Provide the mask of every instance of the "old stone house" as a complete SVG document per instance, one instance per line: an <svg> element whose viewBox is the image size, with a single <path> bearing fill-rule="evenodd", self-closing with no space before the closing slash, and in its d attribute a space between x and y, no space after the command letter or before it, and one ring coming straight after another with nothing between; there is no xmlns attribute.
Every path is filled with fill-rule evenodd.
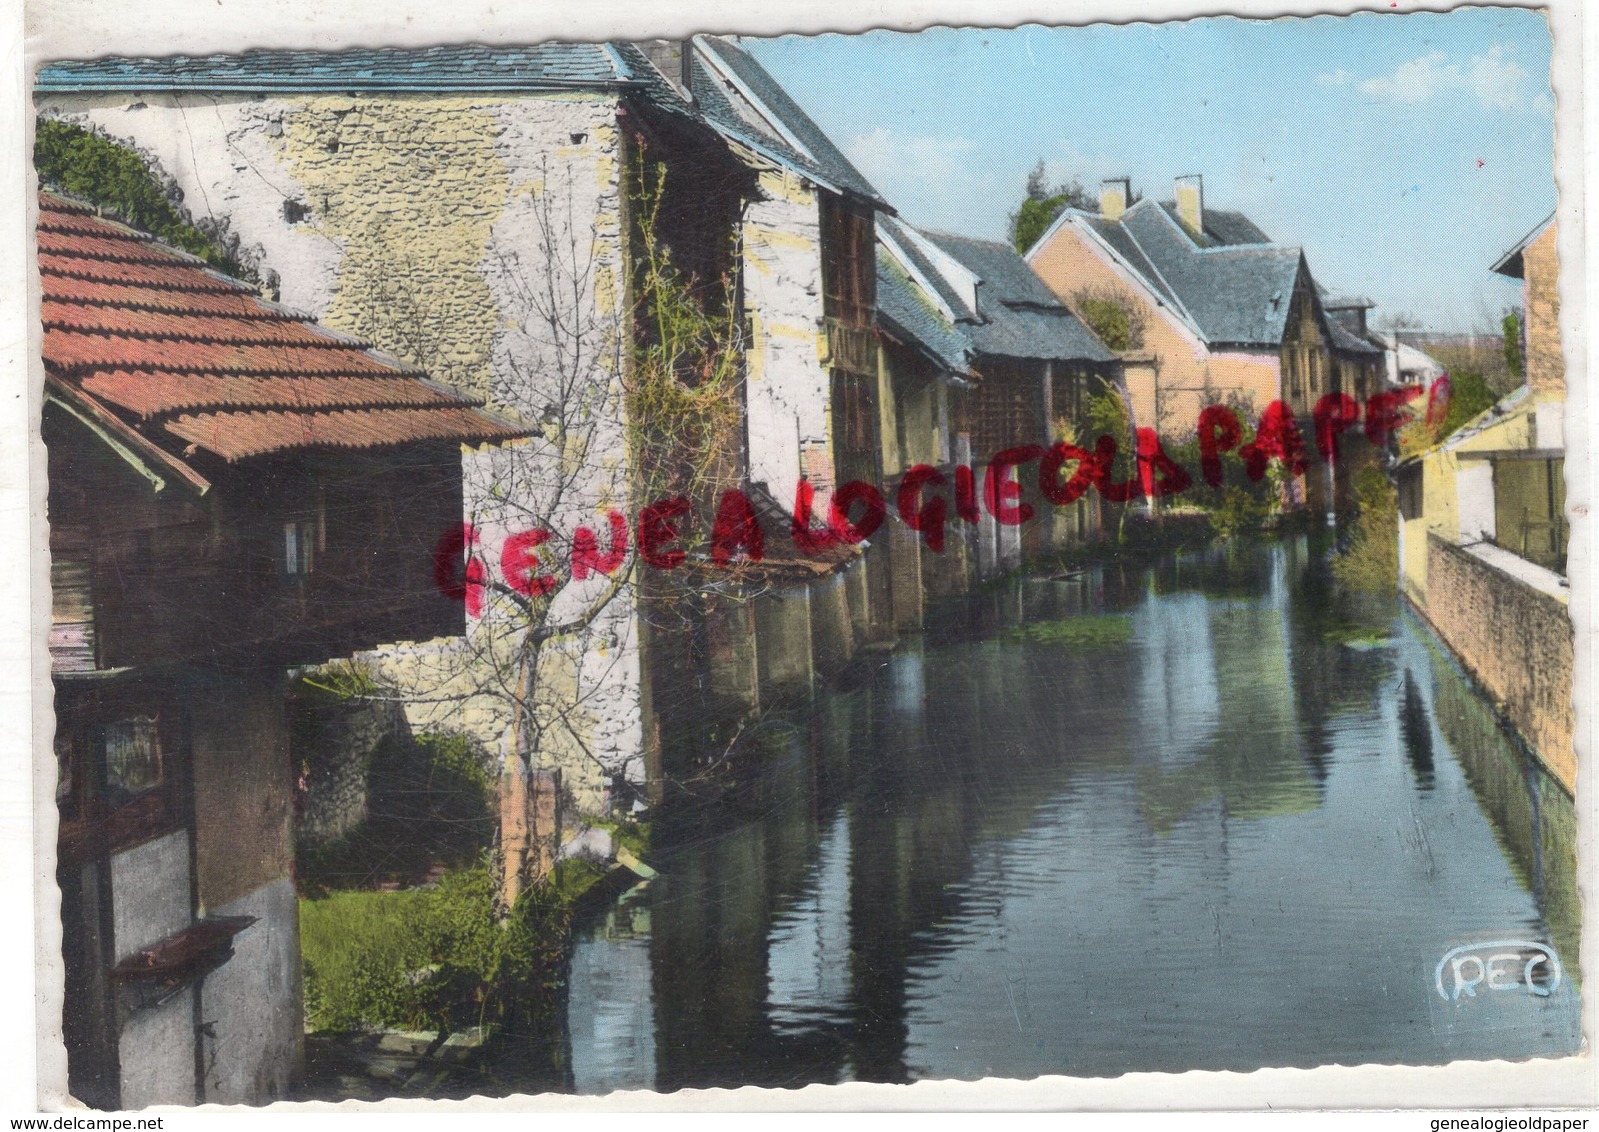
<svg viewBox="0 0 1599 1132"><path fill-rule="evenodd" d="M937 438L919 445L924 454L935 450L952 465L968 465L980 477L994 456L1012 449L1078 440L1088 397L1116 387L1116 357L1039 279L1010 247L1000 243L920 230L896 220L883 223L884 269L896 294L886 313L899 338L921 342L922 358L961 357L942 374L943 385L920 384L937 392L936 399L900 380L910 432ZM991 507L981 506L970 532L971 565L978 577L989 577L1089 532L1089 499L1058 510L1039 496L1036 459L998 473L1016 489L1016 505L1032 508L1032 519L1022 524L1000 523ZM940 588L961 589L960 567L953 562L942 567L956 574ZM962 344L958 351L945 342L950 335Z"/></svg>
<svg viewBox="0 0 1599 1132"><path fill-rule="evenodd" d="M363 343L300 320L191 258L53 194L41 194L37 241L42 289L52 597L50 640L60 821L57 849L65 986L62 1022L72 1095L97 1107L264 1102L283 1097L297 1069L302 1029L298 919L292 869L292 784L285 713L285 671L395 639L461 632L463 609L432 586L432 550L440 525L459 521L462 497L461 445L512 439L520 433Z"/></svg>
<svg viewBox="0 0 1599 1132"><path fill-rule="evenodd" d="M1524 282L1526 384L1430 448L1398 465L1401 591L1465 667L1511 727L1569 792L1575 789L1572 688L1573 640L1566 561L1569 525L1565 512L1564 454L1565 372L1560 335L1556 222L1551 215L1493 264L1493 271Z"/></svg>
<svg viewBox="0 0 1599 1132"><path fill-rule="evenodd" d="M1134 421L1168 438L1192 435L1201 409L1209 403L1230 403L1257 415L1272 401L1283 401L1307 427L1316 402L1325 394L1377 388L1380 351L1326 310L1302 250L1278 245L1241 212L1207 207L1200 175L1176 178L1172 201L1145 199L1130 204L1131 184L1124 178L1103 182L1098 214L1068 208L1026 254L1027 261L1056 295L1079 311L1121 307L1126 328L1119 346ZM1308 487L1317 493L1327 477L1311 476Z"/></svg>
<svg viewBox="0 0 1599 1132"><path fill-rule="evenodd" d="M579 630L552 636L537 660L539 758L565 773L564 786L576 807L591 814L643 791L650 776L649 712L635 587L609 592L618 569L570 570L579 530L596 531L603 562L610 512L631 527L650 500L634 498L626 364L635 334L641 226L671 258L673 276L714 304L722 279L735 274L736 222L756 179L634 44L547 44L536 47L252 53L204 58L117 59L49 64L36 77L39 114L80 123L134 149L173 189L194 221L219 236L280 300L427 368L434 378L525 424L535 435L527 444L462 456L467 494L452 528L468 574L457 579L471 613L466 634L446 641L399 636L371 659L385 677L413 693L412 720L419 727L465 728L492 750L509 751L517 725L512 667L528 589L543 595L541 577L559 578L546 623Z"/></svg>

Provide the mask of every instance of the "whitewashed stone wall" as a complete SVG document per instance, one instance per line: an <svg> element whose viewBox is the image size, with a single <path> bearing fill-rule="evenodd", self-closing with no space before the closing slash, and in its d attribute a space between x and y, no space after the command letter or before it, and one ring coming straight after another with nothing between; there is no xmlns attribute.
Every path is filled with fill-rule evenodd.
<svg viewBox="0 0 1599 1132"><path fill-rule="evenodd" d="M817 492L817 508L824 508L833 482L830 417L830 375L821 362L825 347L819 202L814 190L795 177L765 171L758 182L764 198L747 207L743 228L745 308L750 312L752 336L748 352L747 406L751 480L766 483L778 502L792 506L802 468L809 473Z"/></svg>

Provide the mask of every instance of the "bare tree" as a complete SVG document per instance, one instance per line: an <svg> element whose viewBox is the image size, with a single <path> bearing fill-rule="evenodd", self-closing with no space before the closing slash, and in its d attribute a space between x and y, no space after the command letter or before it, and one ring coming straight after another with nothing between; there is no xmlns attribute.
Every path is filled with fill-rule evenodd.
<svg viewBox="0 0 1599 1132"><path fill-rule="evenodd" d="M440 583L468 605L466 637L413 654L400 694L496 721L477 733L498 728L502 769L502 898L508 906L548 865L560 816L577 787L559 772L576 772L590 798L602 791L619 801L642 777L638 633L645 616L675 628L692 622L707 523L686 521L738 475L742 338L729 278L712 285L680 275L659 228L665 166L641 156L626 175L630 231L583 210L571 170L545 170L540 189L522 206L525 237L487 264L486 274L508 320L495 342L493 405L518 415L534 434L525 442L478 450L465 457L467 521L439 544ZM688 565L683 571L649 570L642 561L636 520L653 504L666 504L673 553ZM420 297L386 306L399 323L385 337L426 357L435 348L417 328L437 324Z"/></svg>

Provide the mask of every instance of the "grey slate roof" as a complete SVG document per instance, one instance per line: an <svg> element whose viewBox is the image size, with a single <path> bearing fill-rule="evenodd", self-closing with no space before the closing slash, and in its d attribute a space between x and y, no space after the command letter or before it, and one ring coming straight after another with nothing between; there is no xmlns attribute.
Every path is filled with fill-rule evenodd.
<svg viewBox="0 0 1599 1132"><path fill-rule="evenodd" d="M94 90L292 90L296 91L397 90L532 90L588 88L613 89L628 83L612 50L606 44L546 43L523 47L473 45L366 49L337 52L259 50L227 55L144 58L108 57L94 60L50 62L39 68L34 87L41 91Z"/></svg>
<svg viewBox="0 0 1599 1132"><path fill-rule="evenodd" d="M1344 326L1337 318L1329 317L1326 321L1332 347L1342 352L1366 355L1378 355L1382 353L1381 349Z"/></svg>
<svg viewBox="0 0 1599 1132"><path fill-rule="evenodd" d="M1203 208L1203 232L1197 242L1206 247L1234 245L1271 244L1271 238L1239 211ZM1178 217L1176 202L1162 201L1161 206L1175 221Z"/></svg>
<svg viewBox="0 0 1599 1132"><path fill-rule="evenodd" d="M1226 245L1200 249L1164 208L1147 199L1126 210L1117 226L1125 230L1159 278L1146 277L1155 291L1175 297L1211 345L1280 346L1295 285L1304 258L1298 248L1283 248L1272 245Z"/></svg>
<svg viewBox="0 0 1599 1132"><path fill-rule="evenodd" d="M1038 278L1016 252L1006 244L931 232L923 235L978 277L977 297L978 307L971 322L961 324L977 353L987 356L1038 360L1113 361L1115 357Z"/></svg>
<svg viewBox="0 0 1599 1132"><path fill-rule="evenodd" d="M879 193L754 57L729 37L698 36L693 40L696 52L692 70L693 92L702 114L715 127L736 140L748 142L754 140L797 171L830 186L861 197L884 209L889 207ZM736 79L776 121L777 129L760 121L765 115L732 84L723 81L707 63L705 56Z"/></svg>
<svg viewBox="0 0 1599 1132"><path fill-rule="evenodd" d="M948 372L963 375L970 372L970 341L932 302L888 250L880 245L877 250L877 310L879 322L894 336L920 346Z"/></svg>
<svg viewBox="0 0 1599 1132"><path fill-rule="evenodd" d="M1087 213L1076 213L1084 222L1111 247L1122 260L1166 303L1180 305L1175 295L1166 284L1131 234L1120 223Z"/></svg>
<svg viewBox="0 0 1599 1132"><path fill-rule="evenodd" d="M917 240L928 238L898 217L885 217L880 215L876 221L879 230L887 233L905 253L915 268L933 288L939 300L959 317L974 321L977 313L971 310L960 292L956 290L927 256L923 254Z"/></svg>

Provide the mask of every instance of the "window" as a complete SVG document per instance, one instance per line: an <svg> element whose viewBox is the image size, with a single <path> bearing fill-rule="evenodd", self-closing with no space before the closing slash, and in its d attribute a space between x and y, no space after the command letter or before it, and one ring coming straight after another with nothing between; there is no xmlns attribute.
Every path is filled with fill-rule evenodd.
<svg viewBox="0 0 1599 1132"><path fill-rule="evenodd" d="M315 533L315 524L307 520L295 520L283 524L283 557L284 573L290 578L299 578L310 574L312 570Z"/></svg>
<svg viewBox="0 0 1599 1132"><path fill-rule="evenodd" d="M179 773L173 758L172 735L163 734L162 717L153 711L114 713L109 720L73 719L74 711L64 711L58 703L57 757L59 772L57 796L60 818L58 850L63 863L82 863L153 839L181 827L181 807L176 789Z"/></svg>
<svg viewBox="0 0 1599 1132"><path fill-rule="evenodd" d="M103 729L103 742L105 758L105 794L114 804L127 801L160 785L163 779L160 746L156 722L153 717L138 717L106 724Z"/></svg>
<svg viewBox="0 0 1599 1132"><path fill-rule="evenodd" d="M1564 516L1565 494L1562 459L1502 459L1494 461L1495 543L1515 554L1559 574L1565 575L1569 530Z"/></svg>

